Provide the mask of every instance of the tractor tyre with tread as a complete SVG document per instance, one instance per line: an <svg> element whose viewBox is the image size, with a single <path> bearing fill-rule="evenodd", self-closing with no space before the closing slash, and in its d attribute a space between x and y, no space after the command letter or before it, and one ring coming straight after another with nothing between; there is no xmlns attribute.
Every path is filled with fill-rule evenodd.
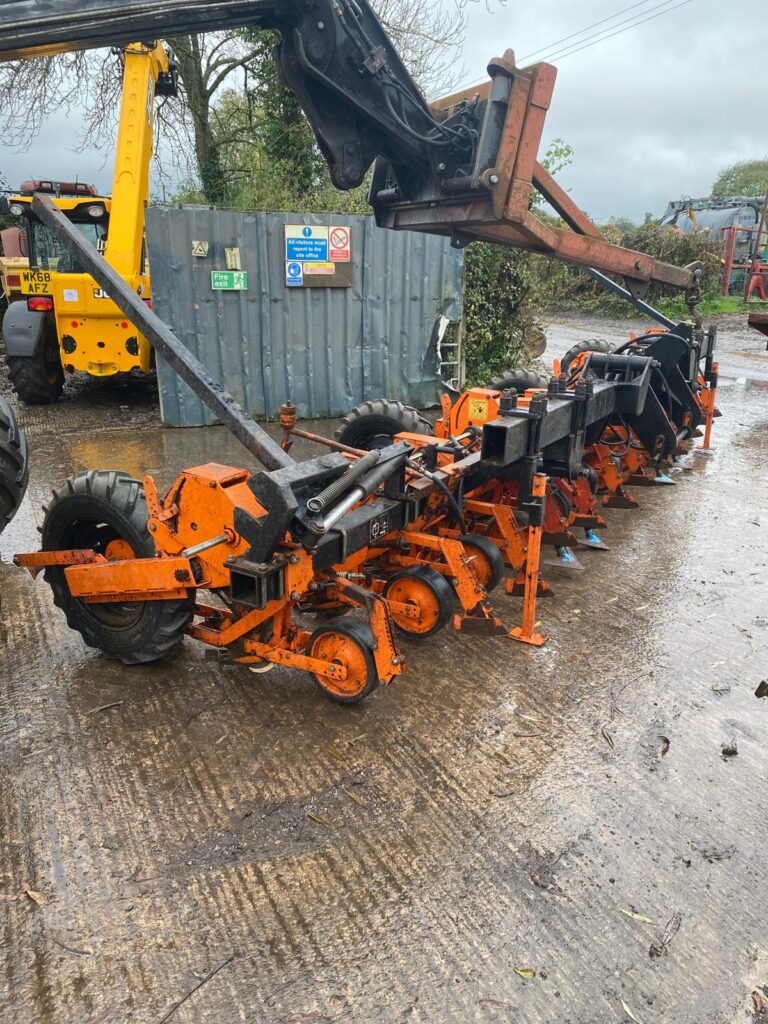
<svg viewBox="0 0 768 1024"><path fill-rule="evenodd" d="M11 521L18 510L26 490L29 476L28 453L26 438L18 426L13 412L6 400L0 397L0 534Z"/></svg>
<svg viewBox="0 0 768 1024"><path fill-rule="evenodd" d="M432 424L421 416L418 410L394 400L377 399L363 402L346 415L336 433L336 439L347 446L368 450L385 447L392 443L392 437L401 432L420 434L431 434L433 430Z"/></svg>
<svg viewBox="0 0 768 1024"><path fill-rule="evenodd" d="M63 487L53 492L53 498L46 510L42 531L42 549L47 551L91 548L108 558L110 543L116 553L113 557L124 559L126 544L135 558L155 558L156 552L154 542L147 529L148 512L142 482L120 471L89 471L69 478ZM45 570L45 577L53 592L54 603L64 612L69 626L81 634L86 644L126 664L138 664L157 661L172 651L181 641L193 615L195 597L165 600L87 604L71 595L63 568L50 567Z"/></svg>
<svg viewBox="0 0 768 1024"><path fill-rule="evenodd" d="M583 341L577 343L570 348L561 359L561 373L567 373L571 362L580 355L585 353L592 352L609 353L613 351L613 347L606 339L592 339Z"/></svg>
<svg viewBox="0 0 768 1024"><path fill-rule="evenodd" d="M514 388L520 395L529 389L546 389L548 385L548 377L534 370L510 369L494 377L487 386L491 389L501 391Z"/></svg>
<svg viewBox="0 0 768 1024"><path fill-rule="evenodd" d="M9 377L14 391L25 404L32 405L52 404L60 398L63 390L64 376L54 324L47 324L44 339L39 351L32 356L6 356Z"/></svg>

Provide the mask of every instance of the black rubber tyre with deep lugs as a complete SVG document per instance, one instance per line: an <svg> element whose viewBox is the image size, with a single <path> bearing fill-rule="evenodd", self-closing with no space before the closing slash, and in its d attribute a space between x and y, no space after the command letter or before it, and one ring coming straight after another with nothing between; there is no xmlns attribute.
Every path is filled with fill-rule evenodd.
<svg viewBox="0 0 768 1024"><path fill-rule="evenodd" d="M46 512L42 530L42 550L92 549L106 557L126 557L126 544L136 558L153 558L156 553L154 543L147 529L147 507L142 483L127 474L115 471L90 471L68 479L65 485L55 492ZM55 604L64 612L69 626L80 633L87 644L127 664L152 662L164 657L180 643L193 614L194 602L192 596L175 600L87 604L70 593L63 569L47 568L44 575L52 590ZM118 553L111 555L110 546Z"/></svg>
<svg viewBox="0 0 768 1024"><path fill-rule="evenodd" d="M0 534L10 522L18 510L26 490L29 473L27 444L24 434L18 427L12 409L4 399L0 396Z"/></svg>
<svg viewBox="0 0 768 1024"><path fill-rule="evenodd" d="M378 399L363 402L346 415L336 433L336 438L342 443L352 447L369 450L389 446L394 436L401 432L420 434L431 434L434 428L416 409L393 400Z"/></svg>
<svg viewBox="0 0 768 1024"><path fill-rule="evenodd" d="M604 339L592 339L583 341L577 343L568 350L561 360L561 373L567 373L570 363L579 355L589 352L609 353L613 350L613 346L609 342Z"/></svg>
<svg viewBox="0 0 768 1024"><path fill-rule="evenodd" d="M56 334L55 325L50 321L46 324L44 340L38 352L33 356L6 356L8 372L14 391L25 404L52 404L60 398L63 388L64 376Z"/></svg>
<svg viewBox="0 0 768 1024"><path fill-rule="evenodd" d="M510 369L494 377L487 386L491 389L501 391L509 389L514 389L520 394L531 388L546 389L548 385L548 378L544 375L533 370Z"/></svg>

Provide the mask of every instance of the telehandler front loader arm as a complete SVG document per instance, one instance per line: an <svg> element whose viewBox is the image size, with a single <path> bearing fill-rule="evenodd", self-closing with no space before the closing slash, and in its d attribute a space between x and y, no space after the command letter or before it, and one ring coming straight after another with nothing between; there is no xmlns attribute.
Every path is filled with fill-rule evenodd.
<svg viewBox="0 0 768 1024"><path fill-rule="evenodd" d="M338 189L358 187L374 164L369 199L379 226L448 235L458 246L478 238L528 250L622 276L631 298L642 298L653 280L680 289L696 289L700 267L678 268L610 243L536 160L544 122L554 86L556 69L543 63L520 69L511 50L489 64L489 82L429 106L411 77L367 0L164 0L152 3L140 0L16 0L5 13L0 44L0 62L180 34L255 26L278 29L280 37L275 56L282 73L307 115ZM529 207L534 187L549 201L569 227L560 228L539 220Z"/></svg>

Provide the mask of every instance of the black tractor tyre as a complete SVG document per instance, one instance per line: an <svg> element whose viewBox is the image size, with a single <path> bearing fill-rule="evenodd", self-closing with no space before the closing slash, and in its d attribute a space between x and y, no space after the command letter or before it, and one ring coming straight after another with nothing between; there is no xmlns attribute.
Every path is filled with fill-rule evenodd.
<svg viewBox="0 0 768 1024"><path fill-rule="evenodd" d="M18 427L12 409L4 399L0 396L0 534L10 522L18 510L27 488L29 474L28 451L25 435Z"/></svg>
<svg viewBox="0 0 768 1024"><path fill-rule="evenodd" d="M109 557L107 547L113 541L122 541L128 544L136 558L153 558L156 554L154 543L147 529L148 511L142 483L124 473L113 471L89 471L68 479L63 487L53 492L53 498L46 510L42 531L42 549L50 551L89 548ZM46 568L45 577L52 590L54 602L64 613L69 627L81 633L86 644L126 664L137 664L157 661L172 651L180 643L193 615L194 605L193 590L185 599L87 604L70 593L63 568Z"/></svg>
<svg viewBox="0 0 768 1024"><path fill-rule="evenodd" d="M604 339L591 339L583 341L577 343L569 349L561 359L561 373L567 373L571 362L578 356L584 353L591 352L609 353L613 351L613 347L609 342Z"/></svg>
<svg viewBox="0 0 768 1024"><path fill-rule="evenodd" d="M514 388L520 395L529 389L546 389L548 385L548 377L533 370L510 369L494 377L487 386L491 389L501 391Z"/></svg>
<svg viewBox="0 0 768 1024"><path fill-rule="evenodd" d="M403 432L425 435L433 433L433 426L421 416L418 410L394 400L377 399L363 402L346 415L336 433L337 441L354 448L369 450L389 446L396 434Z"/></svg>
<svg viewBox="0 0 768 1024"><path fill-rule="evenodd" d="M13 389L17 395L25 404L34 405L52 404L60 398L63 389L64 375L54 324L47 324L43 342L36 354L32 356L6 356L8 371Z"/></svg>

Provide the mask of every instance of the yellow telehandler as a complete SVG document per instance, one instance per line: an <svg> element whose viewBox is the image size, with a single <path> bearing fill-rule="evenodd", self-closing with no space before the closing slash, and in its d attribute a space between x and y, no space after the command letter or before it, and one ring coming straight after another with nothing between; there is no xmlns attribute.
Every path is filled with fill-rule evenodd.
<svg viewBox="0 0 768 1024"><path fill-rule="evenodd" d="M152 300L144 236L145 212L149 194L149 170L153 147L155 97L176 94L176 68L163 44L130 43L123 48L123 84L112 193L111 197L98 196L93 186L41 181L27 182L20 192L2 201L5 212L24 220L29 266L19 272L23 299L10 304L1 322L8 369L15 393L27 404L44 404L56 401L62 393L65 373L82 371L99 378L133 370L149 372L153 357L150 343L31 210L34 192L51 194L56 205L99 250L130 287L148 303Z"/></svg>

